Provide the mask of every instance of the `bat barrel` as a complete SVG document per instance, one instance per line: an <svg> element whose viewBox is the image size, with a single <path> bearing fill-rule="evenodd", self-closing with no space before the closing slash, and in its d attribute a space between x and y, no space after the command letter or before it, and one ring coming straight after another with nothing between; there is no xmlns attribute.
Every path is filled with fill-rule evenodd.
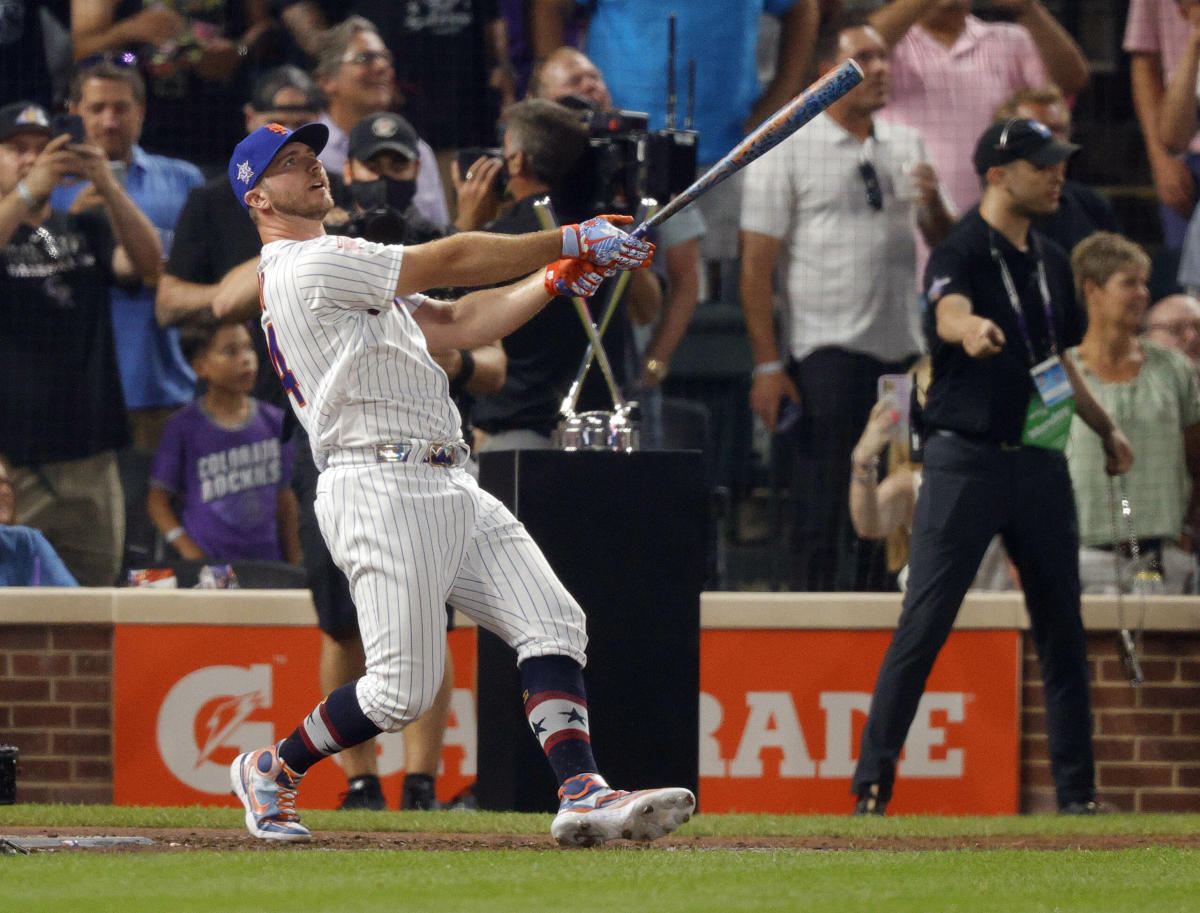
<svg viewBox="0 0 1200 913"><path fill-rule="evenodd" d="M637 226L631 233L635 237L641 238L652 228L668 219L713 186L723 181L777 145L859 84L863 78L863 73L857 62L851 59L838 66L776 112L694 182L649 219Z"/></svg>

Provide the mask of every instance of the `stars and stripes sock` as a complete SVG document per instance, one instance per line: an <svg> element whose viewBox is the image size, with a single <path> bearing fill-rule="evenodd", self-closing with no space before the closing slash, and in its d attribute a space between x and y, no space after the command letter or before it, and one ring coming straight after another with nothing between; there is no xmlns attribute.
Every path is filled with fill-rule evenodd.
<svg viewBox="0 0 1200 913"><path fill-rule="evenodd" d="M534 657L525 661L520 669L525 711L531 727L539 741L560 784L574 776L598 770L590 745L589 718L581 666L567 656Z"/></svg>
<svg viewBox="0 0 1200 913"><path fill-rule="evenodd" d="M279 745L278 756L296 773L302 775L314 764L323 758L359 744L380 734L381 730L364 714L359 705L356 693L356 682L350 682L334 690L316 707L296 730Z"/></svg>

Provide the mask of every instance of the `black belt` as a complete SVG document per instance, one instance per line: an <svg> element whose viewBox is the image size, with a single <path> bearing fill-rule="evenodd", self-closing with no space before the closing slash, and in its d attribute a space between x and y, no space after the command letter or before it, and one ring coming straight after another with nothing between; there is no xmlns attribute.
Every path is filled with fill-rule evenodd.
<svg viewBox="0 0 1200 913"><path fill-rule="evenodd" d="M934 433L941 436L961 439L968 442L991 447L1006 452L1024 449L1027 446L1019 441L1015 442L998 441L983 435L969 433L948 429L936 429Z"/></svg>

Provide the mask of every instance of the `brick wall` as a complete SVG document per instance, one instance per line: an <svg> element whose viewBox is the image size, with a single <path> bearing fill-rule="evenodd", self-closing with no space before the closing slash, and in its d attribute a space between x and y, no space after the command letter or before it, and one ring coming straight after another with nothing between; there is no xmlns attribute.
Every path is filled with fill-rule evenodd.
<svg viewBox="0 0 1200 913"><path fill-rule="evenodd" d="M0 743L19 747L18 802L107 804L112 802L112 742L111 719L112 626L100 624L0 624ZM1089 633L1089 663L1092 670L1095 744L1100 798L1120 811L1200 811L1200 633L1147 633L1142 649L1146 684L1135 690L1127 683L1110 631ZM1056 806L1048 761L1045 714L1040 674L1029 638L1025 638L1023 673L1021 811L1030 812L1053 811Z"/></svg>
<svg viewBox="0 0 1200 913"><path fill-rule="evenodd" d="M1089 632L1089 663L1092 679L1093 725L1099 799L1121 812L1200 811L1200 634L1147 632L1141 649L1145 684L1135 689L1129 684L1115 646L1113 632ZM1056 807L1047 749L1046 718L1040 674L1030 638L1025 636L1022 734L1021 809L1026 812L1053 811Z"/></svg>
<svg viewBox="0 0 1200 913"><path fill-rule="evenodd" d="M0 625L0 744L16 745L20 751L17 787L17 802L111 804L113 791L111 712L112 630L111 625L35 625Z"/></svg>

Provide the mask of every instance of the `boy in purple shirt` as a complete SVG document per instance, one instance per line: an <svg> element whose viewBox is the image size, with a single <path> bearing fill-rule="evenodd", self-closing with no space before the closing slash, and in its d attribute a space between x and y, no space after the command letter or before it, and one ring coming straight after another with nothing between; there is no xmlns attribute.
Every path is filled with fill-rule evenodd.
<svg viewBox="0 0 1200 913"><path fill-rule="evenodd" d="M167 423L151 472L151 489L146 503L150 518L163 537L185 559L221 562L259 559L300 564L297 500L290 487L293 445L280 443L283 411L249 395L256 379L257 361L249 332L243 324L190 328L181 339L181 348L199 378L206 383L206 391L197 401L179 410Z"/></svg>

